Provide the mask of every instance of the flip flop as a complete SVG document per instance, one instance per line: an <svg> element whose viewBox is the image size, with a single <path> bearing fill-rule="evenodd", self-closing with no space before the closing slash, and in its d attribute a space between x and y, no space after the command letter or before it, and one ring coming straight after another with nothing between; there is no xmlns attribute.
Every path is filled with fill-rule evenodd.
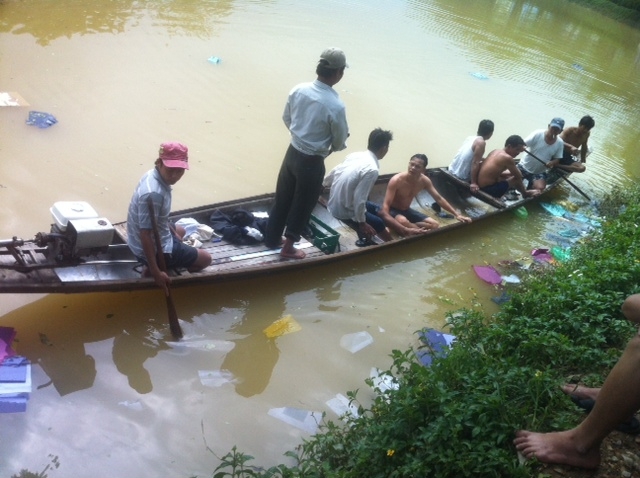
<svg viewBox="0 0 640 478"><path fill-rule="evenodd" d="M582 398L575 395L570 395L571 400L580 408L584 409L585 411L590 412L593 408L595 404L595 400L588 398Z"/></svg>
<svg viewBox="0 0 640 478"><path fill-rule="evenodd" d="M640 434L640 421L636 417L632 417L629 421L622 423L616 427L616 430L626 434L632 435L636 435Z"/></svg>
<svg viewBox="0 0 640 478"><path fill-rule="evenodd" d="M634 436L640 434L640 421L635 417L631 417L629 420L620 424L616 428L616 430L626 434L632 435ZM587 398L581 398L574 395L570 395L571 400L579 407L583 409L588 413L592 410L595 404L595 400Z"/></svg>

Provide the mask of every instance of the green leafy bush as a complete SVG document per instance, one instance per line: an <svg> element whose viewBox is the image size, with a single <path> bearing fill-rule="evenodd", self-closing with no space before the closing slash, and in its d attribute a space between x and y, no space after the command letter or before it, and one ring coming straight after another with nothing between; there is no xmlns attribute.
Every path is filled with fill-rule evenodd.
<svg viewBox="0 0 640 478"><path fill-rule="evenodd" d="M570 428L580 420L580 413L558 388L564 381L580 379L595 385L601 383L635 329L621 316L620 307L625 297L638 291L640 282L640 187L616 191L602 202L600 209L608 214L602 228L585 242L572 250L571 259L552 269L529 275L498 314L487 318L476 309L464 309L448 316L447 321L456 342L446 357L435 358L430 368L420 365L414 350L392 352L393 365L388 372L398 384L398 389L380 392L369 407L359 406L359 418L346 418L346 424L323 421L320 432L286 455L295 459L295 466L281 465L264 471L245 464L252 458L232 450L223 460L212 476L317 477L522 477L535 476L535 464L518 462L512 442L515 431L522 428L546 431ZM357 392L350 392L348 397L357 405Z"/></svg>

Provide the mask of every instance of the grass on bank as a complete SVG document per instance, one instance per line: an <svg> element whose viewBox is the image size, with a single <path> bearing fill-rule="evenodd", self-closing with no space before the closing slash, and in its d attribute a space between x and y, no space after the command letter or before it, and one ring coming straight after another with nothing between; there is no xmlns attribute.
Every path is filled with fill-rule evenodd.
<svg viewBox="0 0 640 478"><path fill-rule="evenodd" d="M224 457L211 477L426 477L523 477L538 476L535 463L519 464L512 442L515 431L522 428L540 431L560 430L572 427L580 420L581 414L559 388L563 382L580 380L594 385L601 383L636 329L622 318L620 307L625 297L639 291L640 275L640 187L615 190L601 203L600 209L605 218L604 226L583 243L573 248L570 261L525 278L519 290L497 315L486 317L476 310L463 310L448 317L451 332L458 339L446 358L436 359L431 367L424 367L416 359L414 350L392 352L393 364L389 372L399 384L399 389L381 393L370 407L359 406L359 418L348 419L348 425L325 421L317 434L286 455L295 460L296 466L281 465L267 469L252 466L252 457L235 448ZM357 391L348 395L357 404Z"/></svg>

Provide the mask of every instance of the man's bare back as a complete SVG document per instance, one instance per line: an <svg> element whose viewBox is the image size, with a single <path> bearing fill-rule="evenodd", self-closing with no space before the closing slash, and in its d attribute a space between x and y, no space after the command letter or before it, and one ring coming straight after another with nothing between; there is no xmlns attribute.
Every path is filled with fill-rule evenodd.
<svg viewBox="0 0 640 478"><path fill-rule="evenodd" d="M512 166L515 167L514 159L502 149L492 151L487 157L482 164L478 176L478 184L480 188L493 185L505 179L502 174L505 170L509 170Z"/></svg>
<svg viewBox="0 0 640 478"><path fill-rule="evenodd" d="M519 135L513 135L506 139L505 148L492 151L481 165L478 175L478 184L480 188L488 188L483 191L496 196L503 193L501 188L496 191L487 190L491 187L501 182L506 182L507 186L503 187L505 193L507 187L510 189L515 188L525 197L535 196L540 192L536 191L527 191L524 186L521 173L516 164L514 158L524 150L524 141Z"/></svg>

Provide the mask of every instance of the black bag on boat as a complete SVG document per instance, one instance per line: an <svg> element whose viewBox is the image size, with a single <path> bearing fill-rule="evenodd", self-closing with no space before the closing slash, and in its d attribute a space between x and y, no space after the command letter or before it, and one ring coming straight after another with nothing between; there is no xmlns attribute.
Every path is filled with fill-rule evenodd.
<svg viewBox="0 0 640 478"><path fill-rule="evenodd" d="M257 229L264 235L266 227L266 219L256 219L251 212L239 209L228 215L219 210L215 210L211 215L209 224L217 234L221 235L223 240L233 244L242 245L249 245L258 243L260 241L247 234L246 227Z"/></svg>

